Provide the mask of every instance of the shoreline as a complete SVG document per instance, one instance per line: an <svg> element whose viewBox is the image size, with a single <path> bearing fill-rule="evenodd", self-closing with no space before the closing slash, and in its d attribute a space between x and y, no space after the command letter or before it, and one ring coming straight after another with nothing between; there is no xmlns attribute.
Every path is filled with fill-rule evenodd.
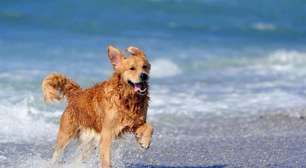
<svg viewBox="0 0 306 168"><path fill-rule="evenodd" d="M113 161L114 167L143 168L209 168L266 167L270 168L289 167L306 167L306 161L304 159L306 152L306 124L306 120L302 117L295 117L277 114L277 115L258 116L253 118L232 118L228 119L218 118L211 120L204 121L200 126L196 122L188 127L185 125L174 127L165 126L153 121L155 128L155 133L151 148L146 151L141 150L132 135L124 135L122 139L114 140L113 147ZM0 143L1 155L6 157L0 160L2 166L15 168L22 167L48 167L48 160L51 155L54 144L49 140L44 142L33 142L32 144L16 143ZM63 168L82 168L84 167L97 168L99 163L97 150L90 160L83 163L77 162L75 156L76 143L72 143L67 149L64 155L64 160L60 163L58 167Z"/></svg>
<svg viewBox="0 0 306 168"><path fill-rule="evenodd" d="M261 116L251 119L239 118L226 120L222 119L215 121L206 121L205 126L190 129L185 133L177 132L177 134L163 139L163 135L154 139L151 151L144 153L143 160L137 163L135 167L150 167L154 168L169 167L185 167L220 168L249 167L306 167L306 162L305 158L306 152L306 130L306 120L302 117L293 117L280 114L275 115ZM160 143L158 145L156 141Z"/></svg>

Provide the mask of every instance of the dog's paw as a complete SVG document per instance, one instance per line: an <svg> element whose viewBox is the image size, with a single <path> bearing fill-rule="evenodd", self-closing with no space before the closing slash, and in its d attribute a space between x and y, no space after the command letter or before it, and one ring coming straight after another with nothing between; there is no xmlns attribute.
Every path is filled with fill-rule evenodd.
<svg viewBox="0 0 306 168"><path fill-rule="evenodd" d="M149 125L145 124L147 125L144 125L138 129L136 133L136 137L137 141L142 148L147 149L150 147L153 131L153 128Z"/></svg>
<svg viewBox="0 0 306 168"><path fill-rule="evenodd" d="M142 138L138 140L138 144L143 148L146 149L150 148L151 143L151 139L149 140L145 140L149 138L143 138L145 137Z"/></svg>

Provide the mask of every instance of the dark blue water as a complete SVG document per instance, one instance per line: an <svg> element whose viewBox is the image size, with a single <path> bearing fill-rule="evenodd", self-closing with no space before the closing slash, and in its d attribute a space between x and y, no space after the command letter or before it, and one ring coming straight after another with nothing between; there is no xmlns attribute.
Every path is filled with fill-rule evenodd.
<svg viewBox="0 0 306 168"><path fill-rule="evenodd" d="M279 1L265 0L252 2L246 1L199 1L195 0L189 1L180 0L124 1L101 1L97 0L85 1L54 0L56 1L2 1L0 7L0 27L2 50L1 57L15 57L19 60L33 60L42 59L42 61L51 57L63 57L64 61L72 58L83 60L85 56L62 53L55 55L47 51L40 50L55 50L62 47L68 50L86 50L90 52L98 52L102 54L107 44L115 44L121 47L133 44L144 48L152 58L163 56L185 62L189 62L201 59L202 60L209 56L214 57L223 56L228 57L233 55L246 57L257 56L255 52L263 50L274 50L279 48L292 49L303 49L305 43L306 29L305 22L306 6L304 1ZM246 53L242 50L251 50Z"/></svg>

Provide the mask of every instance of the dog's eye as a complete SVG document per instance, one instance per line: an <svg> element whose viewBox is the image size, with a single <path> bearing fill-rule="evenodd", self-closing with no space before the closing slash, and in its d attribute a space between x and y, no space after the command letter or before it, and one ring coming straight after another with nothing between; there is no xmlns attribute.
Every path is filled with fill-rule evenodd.
<svg viewBox="0 0 306 168"><path fill-rule="evenodd" d="M135 70L135 67L130 67L130 70L133 70L131 71Z"/></svg>
<svg viewBox="0 0 306 168"><path fill-rule="evenodd" d="M143 65L143 69L147 69L148 67L149 66Z"/></svg>

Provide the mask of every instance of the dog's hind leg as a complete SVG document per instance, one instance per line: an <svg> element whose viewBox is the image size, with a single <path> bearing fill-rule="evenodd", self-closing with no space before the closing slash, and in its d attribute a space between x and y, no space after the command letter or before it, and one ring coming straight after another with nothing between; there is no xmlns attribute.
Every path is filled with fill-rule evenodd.
<svg viewBox="0 0 306 168"><path fill-rule="evenodd" d="M100 142L100 158L102 162L101 168L111 168L111 154L112 138L112 134L111 129L107 128L104 127L102 130Z"/></svg>
<svg viewBox="0 0 306 168"><path fill-rule="evenodd" d="M78 131L78 128L76 123L74 123L70 115L71 114L69 110L70 109L66 109L61 118L59 131L58 131L56 143L54 152L52 156L52 161L55 162L59 159L59 157L64 150L67 145L69 144L70 140L76 136Z"/></svg>

